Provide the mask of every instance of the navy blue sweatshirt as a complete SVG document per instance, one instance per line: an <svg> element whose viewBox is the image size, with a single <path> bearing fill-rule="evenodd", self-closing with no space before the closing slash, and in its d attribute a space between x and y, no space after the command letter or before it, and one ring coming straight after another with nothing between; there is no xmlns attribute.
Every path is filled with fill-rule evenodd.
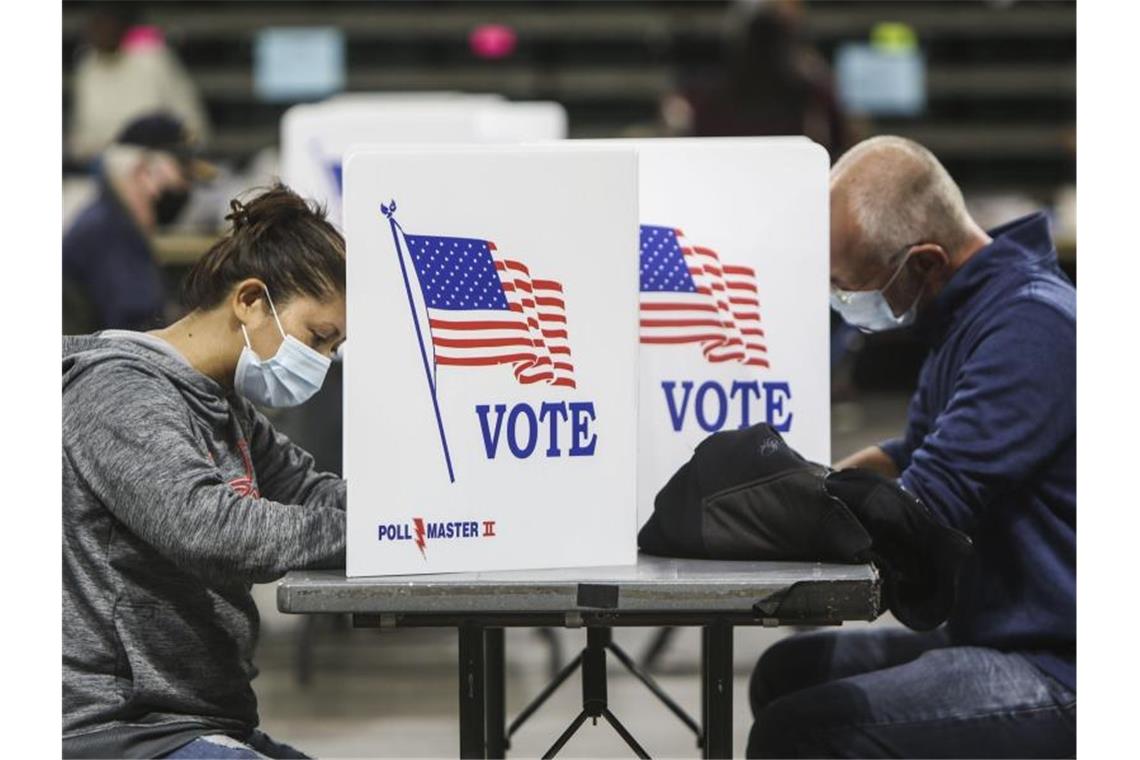
<svg viewBox="0 0 1140 760"><path fill-rule="evenodd" d="M98 329L117 328L135 330L147 330L163 324L164 291L159 268L153 257L150 244L106 180L101 178L97 198L81 211L63 237L63 277L72 282L90 299L98 314Z"/></svg>
<svg viewBox="0 0 1140 760"><path fill-rule="evenodd" d="M1020 652L1051 676L1075 691L1076 581L1076 290L1059 268L1045 215L1036 213L989 231L994 241L973 256L951 279L920 317L917 329L930 346L911 405L905 437L881 445L901 471L901 484L930 507L942 520L970 535L976 546L947 627L955 643Z"/></svg>

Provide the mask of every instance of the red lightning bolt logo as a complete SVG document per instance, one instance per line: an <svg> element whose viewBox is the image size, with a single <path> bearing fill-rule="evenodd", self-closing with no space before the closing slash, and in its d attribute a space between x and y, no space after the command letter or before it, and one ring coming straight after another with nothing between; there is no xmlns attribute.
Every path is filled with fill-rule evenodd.
<svg viewBox="0 0 1140 760"><path fill-rule="evenodd" d="M424 537L425 531L422 518L417 517L413 518L415 533L415 542L425 559L426 561L425 542Z"/></svg>

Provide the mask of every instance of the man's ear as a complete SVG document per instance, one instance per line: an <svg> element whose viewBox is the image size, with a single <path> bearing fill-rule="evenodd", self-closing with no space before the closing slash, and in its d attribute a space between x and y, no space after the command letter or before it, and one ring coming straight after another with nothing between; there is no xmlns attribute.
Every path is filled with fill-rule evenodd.
<svg viewBox="0 0 1140 760"><path fill-rule="evenodd" d="M143 193L147 199L152 199L158 196L160 190L158 178L150 159L144 155L135 164L131 172L135 184L142 189Z"/></svg>
<svg viewBox="0 0 1140 760"><path fill-rule="evenodd" d="M950 263L950 256L942 246L932 243L921 243L910 248L910 257L917 274L926 279L931 273L948 267Z"/></svg>

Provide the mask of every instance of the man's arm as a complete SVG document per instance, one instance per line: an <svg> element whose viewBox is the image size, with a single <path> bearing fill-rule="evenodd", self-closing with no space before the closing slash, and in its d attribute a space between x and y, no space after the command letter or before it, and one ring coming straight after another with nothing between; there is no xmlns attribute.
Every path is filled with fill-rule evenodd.
<svg viewBox="0 0 1140 760"><path fill-rule="evenodd" d="M879 446L874 445L865 448L845 458L834 465L836 469L858 468L867 469L893 479L899 478L900 473L893 459Z"/></svg>
<svg viewBox="0 0 1140 760"><path fill-rule="evenodd" d="M981 336L959 372L949 402L934 421L931 429L915 450L901 476L901 484L950 525L971 535L981 513L999 501L1002 495L1020 487L1076 433L1076 327L1074 317L1036 299L1012 302Z"/></svg>
<svg viewBox="0 0 1140 760"><path fill-rule="evenodd" d="M926 382L926 369L919 377L919 387L912 396L908 406L906 429L903 435L863 449L834 464L835 469L860 468L870 470L889 478L897 479L910 464L912 452L920 445L929 430L930 422L923 389Z"/></svg>

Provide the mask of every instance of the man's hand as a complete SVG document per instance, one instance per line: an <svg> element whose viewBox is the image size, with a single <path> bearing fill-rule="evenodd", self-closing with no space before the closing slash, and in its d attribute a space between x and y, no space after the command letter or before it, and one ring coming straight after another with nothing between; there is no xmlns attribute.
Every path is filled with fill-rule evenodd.
<svg viewBox="0 0 1140 760"><path fill-rule="evenodd" d="M834 465L835 469L840 470L850 468L861 468L870 470L892 479L897 479L901 474L898 470L893 460L878 446L870 446L853 454Z"/></svg>

